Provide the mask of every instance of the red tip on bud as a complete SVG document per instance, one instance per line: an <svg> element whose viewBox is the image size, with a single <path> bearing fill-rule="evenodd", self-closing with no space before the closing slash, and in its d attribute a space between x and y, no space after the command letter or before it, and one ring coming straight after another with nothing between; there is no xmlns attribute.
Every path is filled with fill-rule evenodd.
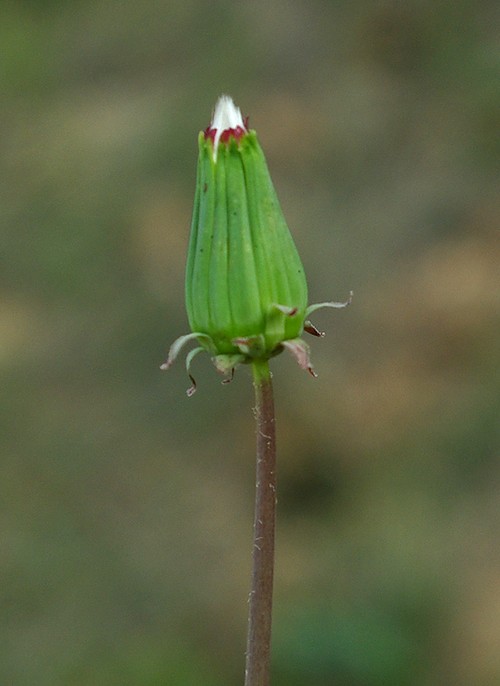
<svg viewBox="0 0 500 686"><path fill-rule="evenodd" d="M218 138L218 142L226 143L232 135L238 141L247 131L243 128L239 126L235 128L230 128L223 130ZM209 126L205 129L204 134L206 139L210 138L215 144L216 135L218 130Z"/></svg>
<svg viewBox="0 0 500 686"><path fill-rule="evenodd" d="M226 95L222 95L216 104L211 123L204 131L205 139L211 139L214 146L214 159L216 158L219 142L227 143L231 137L239 140L248 130L248 117L243 119L240 109L235 105L231 97Z"/></svg>

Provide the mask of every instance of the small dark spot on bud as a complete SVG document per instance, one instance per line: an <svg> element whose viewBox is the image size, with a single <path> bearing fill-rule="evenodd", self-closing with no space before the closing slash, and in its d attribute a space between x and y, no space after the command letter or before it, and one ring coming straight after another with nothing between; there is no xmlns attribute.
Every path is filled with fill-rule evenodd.
<svg viewBox="0 0 500 686"><path fill-rule="evenodd" d="M203 192L206 193L208 188L208 184L205 182L203 186Z"/></svg>

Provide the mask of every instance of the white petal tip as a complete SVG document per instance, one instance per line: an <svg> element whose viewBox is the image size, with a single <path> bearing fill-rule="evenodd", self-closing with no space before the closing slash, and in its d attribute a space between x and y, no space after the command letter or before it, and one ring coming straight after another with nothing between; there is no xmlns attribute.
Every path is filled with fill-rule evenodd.
<svg viewBox="0 0 500 686"><path fill-rule="evenodd" d="M222 135L225 131L229 130L242 132L246 130L245 123L241 114L240 108L236 106L231 97L227 95L221 95L216 104L209 129L214 132L213 137L214 146L213 151L214 160L216 159L219 142Z"/></svg>
<svg viewBox="0 0 500 686"><path fill-rule="evenodd" d="M235 104L231 97L227 95L221 95L216 104L211 124L211 128L215 128L219 133L227 129L235 129L238 127L244 128L244 124L240 109Z"/></svg>

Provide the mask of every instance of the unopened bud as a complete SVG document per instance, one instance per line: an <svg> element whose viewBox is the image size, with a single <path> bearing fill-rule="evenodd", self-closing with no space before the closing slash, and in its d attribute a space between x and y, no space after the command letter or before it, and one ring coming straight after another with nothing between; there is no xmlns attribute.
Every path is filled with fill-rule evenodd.
<svg viewBox="0 0 500 686"><path fill-rule="evenodd" d="M200 345L188 355L187 367L197 352L207 350L212 356L217 369L232 375L235 365L257 358L266 359L280 352L285 347L294 354L300 366L312 372L307 344L300 339L303 330L311 331L315 328L306 320L307 314L318 306L307 307L307 286L302 263L282 213L256 133L250 129L230 97L222 96L217 103L210 126L199 135L199 153L196 189L186 272L186 306L192 334L182 337L170 349L168 360L161 368L168 368L177 355L180 348L187 340L196 339ZM348 303L324 303L325 306L343 306Z"/></svg>

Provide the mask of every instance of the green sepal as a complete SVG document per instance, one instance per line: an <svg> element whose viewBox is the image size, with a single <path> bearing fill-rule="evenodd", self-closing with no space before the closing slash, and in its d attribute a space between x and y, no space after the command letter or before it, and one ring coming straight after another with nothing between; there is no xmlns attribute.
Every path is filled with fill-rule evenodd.
<svg viewBox="0 0 500 686"><path fill-rule="evenodd" d="M310 360L310 349L307 343L299 338L284 341L282 345L292 354L301 368L309 372L313 377L317 377Z"/></svg>
<svg viewBox="0 0 500 686"><path fill-rule="evenodd" d="M348 300L343 302L326 302L313 304L308 306L305 311L305 316L307 317L313 312L323 308L331 308L340 309L344 308L348 306L352 303L353 295L353 291L350 291L350 294Z"/></svg>
<svg viewBox="0 0 500 686"><path fill-rule="evenodd" d="M217 370L221 373L227 376L232 374L234 370L239 364L244 363L246 359L245 355L241 354L236 354L232 355L219 355L215 356L212 360Z"/></svg>
<svg viewBox="0 0 500 686"><path fill-rule="evenodd" d="M166 361L160 366L160 370L168 370L175 360L185 344L192 340L197 340L201 339L210 341L210 337L204 333L195 332L181 336L174 341L169 350Z"/></svg>
<svg viewBox="0 0 500 686"><path fill-rule="evenodd" d="M191 385L186 391L187 396L190 397L195 393L197 386L196 382L193 376L190 372L190 369L193 358L201 352L205 352L205 348L200 346L191 350L186 357L185 364L186 370L189 377L191 381Z"/></svg>

